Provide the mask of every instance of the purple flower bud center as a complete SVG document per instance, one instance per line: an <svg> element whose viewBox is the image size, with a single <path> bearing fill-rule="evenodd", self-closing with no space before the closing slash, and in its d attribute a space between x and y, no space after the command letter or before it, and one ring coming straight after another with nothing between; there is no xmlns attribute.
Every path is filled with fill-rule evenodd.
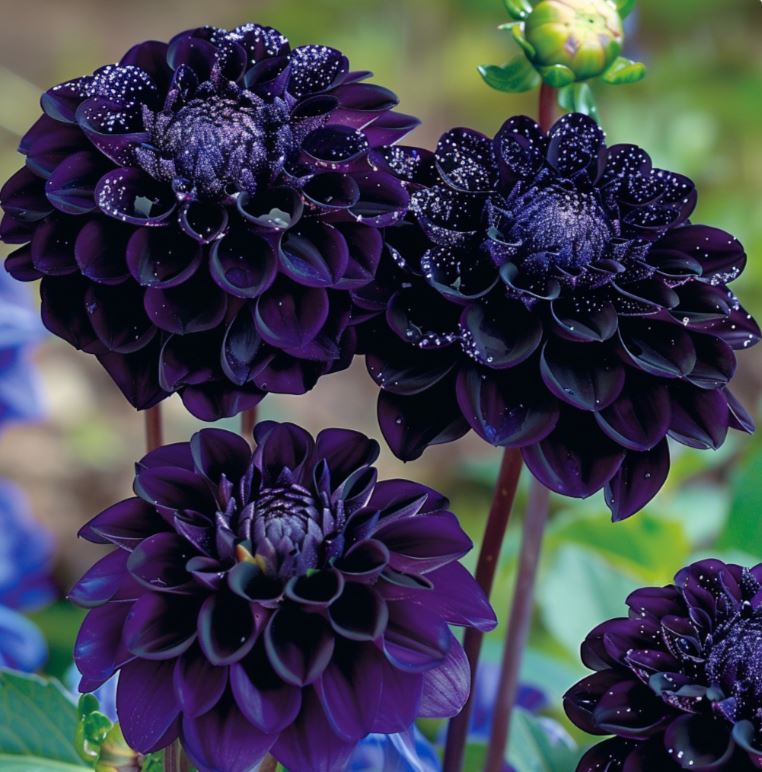
<svg viewBox="0 0 762 772"><path fill-rule="evenodd" d="M268 104L253 95L238 100L217 95L193 99L174 113L163 113L155 123L152 134L152 141L163 159L169 161L167 172L181 192L185 188L196 197L214 199L242 191L255 192L258 180L269 179L280 170L292 144L287 107L280 99Z"/></svg>
<svg viewBox="0 0 762 772"><path fill-rule="evenodd" d="M755 719L762 724L762 605L753 611L747 601L737 614L718 628L713 638L713 644L707 661L706 670L710 683L718 685L727 696L735 698L734 720L746 719Z"/></svg>
<svg viewBox="0 0 762 772"><path fill-rule="evenodd" d="M502 229L510 242L520 242L520 259L525 270L545 273L555 268L574 273L584 269L588 264L604 257L609 241L615 235L612 226L594 193L581 191L571 186L552 184L533 186L523 193L509 200Z"/></svg>
<svg viewBox="0 0 762 772"><path fill-rule="evenodd" d="M336 521L330 511L320 506L311 493L300 485L291 485L262 489L256 499L251 526L251 540L254 552L263 557L270 567L282 576L302 575L312 568L318 567L321 561L321 547L334 530Z"/></svg>

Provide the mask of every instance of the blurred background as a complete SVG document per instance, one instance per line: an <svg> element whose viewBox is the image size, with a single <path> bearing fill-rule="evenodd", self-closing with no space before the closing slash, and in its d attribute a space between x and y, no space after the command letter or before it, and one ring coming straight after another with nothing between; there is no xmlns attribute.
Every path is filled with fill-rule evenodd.
<svg viewBox="0 0 762 772"><path fill-rule="evenodd" d="M507 34L496 27L508 19L499 0L312 0L161 0L133 0L128 4L90 0L29 0L4 6L0 32L0 177L6 178L19 167L18 139L39 114L40 90L118 59L134 42L151 38L168 39L179 30L204 24L230 28L250 20L278 27L295 44L321 42L344 50L354 67L374 70L377 82L398 92L402 110L423 119L411 142L432 148L442 131L461 124L492 134L509 114L533 113L535 95L506 95L490 90L475 72L478 64L506 62L516 51ZM649 65L644 82L623 87L594 86L609 142L634 142L648 149L656 164L693 177L701 194L694 219L729 230L743 242L751 260L734 287L751 313L762 318L762 4L757 0L641 0L631 19L624 54ZM762 437L733 436L717 454L677 449L670 482L645 512L623 523L611 526L601 495L580 503L556 498L538 590L536 617L523 679L543 689L550 701L550 712L560 716L560 695L582 672L576 651L582 638L597 622L623 613L625 594L638 585L668 582L679 567L698 555L712 554L750 563L762 561L762 519L756 492L762 478ZM79 526L109 504L130 494L132 463L143 453L142 418L129 407L94 359L48 337L35 352L48 417L39 423L10 425L0 437L0 477L15 481L25 493L36 517L56 535L54 574L60 597L98 554L98 547L75 539ZM428 482L451 497L454 508L477 543L500 454L471 435L454 444L433 449L405 469L386 452L380 462L384 476L403 474ZM343 424L380 438L375 419L376 391L359 360L348 373L323 378L309 399L271 396L260 407L260 416L298 422L312 430ZM60 675L68 666L79 613L62 601L32 615L49 640L48 671ZM760 417L761 346L742 355L735 390L748 408ZM495 603L500 619L506 619L526 478L499 571ZM165 402L166 440L187 439L198 426L175 398ZM490 638L488 653L497 658L503 625Z"/></svg>

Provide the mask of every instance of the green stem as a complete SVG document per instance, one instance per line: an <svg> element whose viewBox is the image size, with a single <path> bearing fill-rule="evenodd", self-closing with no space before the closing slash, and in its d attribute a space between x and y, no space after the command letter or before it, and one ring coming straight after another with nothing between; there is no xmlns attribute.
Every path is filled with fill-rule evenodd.
<svg viewBox="0 0 762 772"><path fill-rule="evenodd" d="M489 597L506 528L508 524L522 466L522 459L519 449L507 448L504 452L483 537L475 575L476 580L485 593ZM473 628L467 628L464 638L464 648L470 665L472 689L468 699L461 712L449 721L443 766L443 772L459 772L462 767L470 719L478 661L482 645L483 633Z"/></svg>

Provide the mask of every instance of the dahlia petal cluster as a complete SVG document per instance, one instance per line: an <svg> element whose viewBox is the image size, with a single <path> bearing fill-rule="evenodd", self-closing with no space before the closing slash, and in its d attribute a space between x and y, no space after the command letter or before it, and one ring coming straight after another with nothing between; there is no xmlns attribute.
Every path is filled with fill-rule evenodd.
<svg viewBox="0 0 762 772"><path fill-rule="evenodd" d="M695 563L678 572L672 586L638 589L628 597L629 617L606 621L589 633L581 648L583 663L596 672L575 685L563 698L567 715L579 728L596 735L616 735L594 746L579 763L578 772L605 770L631 772L689 769L699 772L744 772L762 768L762 563L749 569L711 559Z"/></svg>
<svg viewBox="0 0 762 772"><path fill-rule="evenodd" d="M20 142L26 165L2 187L0 239L21 245L7 260L6 267L19 281L41 280L42 320L51 331L78 348L95 355L134 406L143 410L176 391L193 414L208 421L252 407L268 392L304 393L324 374L346 367L354 352L355 337L350 325L350 293L372 280L383 247L379 229L404 217L410 199L394 175L372 168L367 157L374 147L396 142L417 124L416 118L391 111L398 101L390 90L364 82L372 73L352 70L342 52L320 44L292 48L280 31L249 23L230 31L206 26L178 34L168 43L149 41L132 47L119 62L49 89L42 97L43 114Z"/></svg>
<svg viewBox="0 0 762 772"><path fill-rule="evenodd" d="M757 343L761 331L727 285L742 272L747 258L739 241L721 230L688 221L697 199L693 182L681 175L653 167L648 154L634 145L605 146L603 131L587 116L569 113L545 133L529 117L510 117L492 140L471 129L455 128L441 137L435 153L401 146L375 152L377 163L406 179L412 192L411 217L386 233L388 248L374 285L354 293L364 313L362 344L370 374L381 388L378 407L380 425L393 452L404 460L418 457L429 444L447 442L473 429L492 445L520 448L527 467L546 487L568 496L585 497L602 488L616 520L632 515L653 497L666 479L669 466L668 437L695 448L718 448L730 428L751 432L754 423L727 387L737 366L734 351Z"/></svg>
<svg viewBox="0 0 762 772"><path fill-rule="evenodd" d="M295 425L261 422L255 430L256 450L238 435L215 429L203 429L188 442L160 447L137 463L133 497L112 506L87 524L80 533L89 540L116 548L92 567L72 590L71 599L89 610L75 645L75 662L84 676L79 689L91 692L120 670L116 705L126 740L138 752L151 752L179 739L200 770L247 771L269 751L290 770L331 770L345 762L360 739L370 733L401 733L419 716L452 716L461 709L470 688L466 656L448 625L492 629L496 619L480 588L458 560L472 545L442 496L423 485L403 480L376 481L377 443L356 432L329 428L313 438Z"/></svg>

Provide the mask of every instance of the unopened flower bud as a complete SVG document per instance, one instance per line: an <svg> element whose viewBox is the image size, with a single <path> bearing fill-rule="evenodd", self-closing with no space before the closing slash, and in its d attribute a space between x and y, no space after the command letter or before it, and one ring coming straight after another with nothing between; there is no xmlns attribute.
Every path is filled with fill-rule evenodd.
<svg viewBox="0 0 762 772"><path fill-rule="evenodd" d="M608 0L542 0L527 17L524 27L525 46L530 59L543 75L543 68L552 68L565 74L567 82L600 76L620 54L623 38L622 20L614 4Z"/></svg>

